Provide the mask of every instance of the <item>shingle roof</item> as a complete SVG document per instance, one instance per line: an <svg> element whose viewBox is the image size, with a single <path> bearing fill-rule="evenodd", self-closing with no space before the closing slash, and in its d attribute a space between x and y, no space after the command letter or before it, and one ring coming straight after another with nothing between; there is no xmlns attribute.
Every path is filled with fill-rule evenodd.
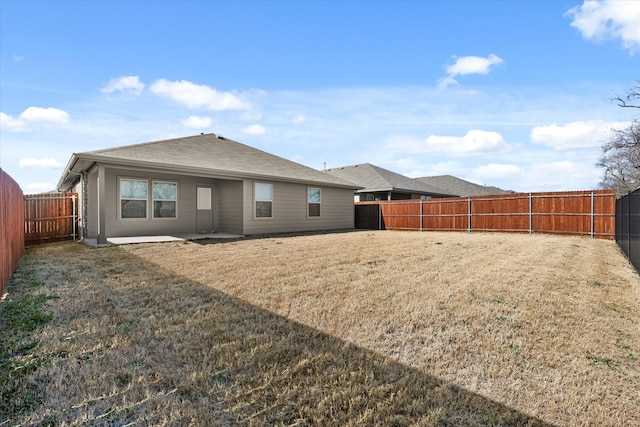
<svg viewBox="0 0 640 427"><path fill-rule="evenodd" d="M178 173L211 174L240 178L257 178L306 183L356 189L353 184L337 177L229 139L211 133L192 136L145 143L74 154L65 173L58 184L59 188L70 184L71 178L68 171L77 172L90 162L107 162L133 166L154 166Z"/></svg>
<svg viewBox="0 0 640 427"><path fill-rule="evenodd" d="M453 194L460 196L493 195L500 194L513 193L513 191L505 190L496 187L479 185L456 177L451 175L442 175L440 176L433 176L417 178L417 180L426 184L437 186Z"/></svg>
<svg viewBox="0 0 640 427"><path fill-rule="evenodd" d="M374 165L367 163L330 169L324 172L329 175L347 180L365 188L357 192L391 191L408 192L420 194L452 196L454 194L434 185L422 182Z"/></svg>

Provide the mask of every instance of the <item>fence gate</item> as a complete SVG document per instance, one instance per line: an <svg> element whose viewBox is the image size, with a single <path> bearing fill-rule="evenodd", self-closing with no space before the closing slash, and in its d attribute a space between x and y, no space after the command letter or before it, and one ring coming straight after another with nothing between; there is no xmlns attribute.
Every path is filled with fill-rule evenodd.
<svg viewBox="0 0 640 427"><path fill-rule="evenodd" d="M71 240L76 238L78 233L77 221L78 217L77 213L78 209L77 203L78 197L77 193L43 193L37 194L25 195L25 245L31 245L66 240Z"/></svg>

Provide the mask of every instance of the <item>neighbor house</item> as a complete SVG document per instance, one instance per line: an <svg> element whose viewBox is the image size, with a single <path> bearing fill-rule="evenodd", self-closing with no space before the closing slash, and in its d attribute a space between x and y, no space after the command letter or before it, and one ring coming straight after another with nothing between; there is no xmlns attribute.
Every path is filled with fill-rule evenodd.
<svg viewBox="0 0 640 427"><path fill-rule="evenodd" d="M356 202L382 200L426 199L457 196L455 194L431 184L425 183L368 163L329 169L324 172L334 177L352 182L362 188L356 190L354 199Z"/></svg>
<svg viewBox="0 0 640 427"><path fill-rule="evenodd" d="M460 196L478 196L487 195L510 194L514 193L513 191L500 189L500 188L492 186L485 186L473 183L451 175L440 175L438 176L432 176L416 178L419 181L426 184L441 188L445 191Z"/></svg>
<svg viewBox="0 0 640 427"><path fill-rule="evenodd" d="M79 193L83 237L97 239L99 243L105 243L111 237L140 236L224 232L244 235L283 232L347 229L354 228L354 212L353 195L358 186L339 178L214 134L199 135L73 154L58 184L59 191L75 191Z"/></svg>

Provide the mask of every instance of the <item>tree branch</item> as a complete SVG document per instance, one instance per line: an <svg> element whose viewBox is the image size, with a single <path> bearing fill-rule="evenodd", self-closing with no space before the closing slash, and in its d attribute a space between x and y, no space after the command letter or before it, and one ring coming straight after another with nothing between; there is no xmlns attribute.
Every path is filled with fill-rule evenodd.
<svg viewBox="0 0 640 427"><path fill-rule="evenodd" d="M625 108L640 108L640 104L632 103L633 101L638 100L640 101L640 85L633 87L630 91L625 97L621 97L617 95L613 98L610 99L613 101L617 101L618 106Z"/></svg>

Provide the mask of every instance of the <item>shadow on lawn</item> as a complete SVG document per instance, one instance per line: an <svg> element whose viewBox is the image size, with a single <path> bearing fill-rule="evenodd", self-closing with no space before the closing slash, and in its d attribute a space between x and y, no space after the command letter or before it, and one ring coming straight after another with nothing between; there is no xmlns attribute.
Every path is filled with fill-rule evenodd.
<svg viewBox="0 0 640 427"><path fill-rule="evenodd" d="M267 239L274 238L286 238L308 236L337 234L370 232L372 230L350 229L335 230L330 230L309 231L293 232L272 233L266 234L254 234L241 237L227 238L205 238L192 240L192 242L201 245L208 245L222 243L226 243L234 241Z"/></svg>
<svg viewBox="0 0 640 427"><path fill-rule="evenodd" d="M111 344L104 347L96 372L89 371L90 360L73 373L80 381L96 381L96 385L83 398L93 403L80 409L62 410L54 415L58 421L74 422L90 414L107 414L100 423L151 422L169 421L171 425L208 424L207 417L218 425L380 425L495 426L550 425L528 415L373 352L260 308L196 282L164 272L157 267L118 248L88 249L80 247L73 254L75 264L64 270L70 290L59 289L59 293L72 292L78 306L86 304L91 308L67 314L74 323L101 322L108 336L99 337L102 342L110 340ZM111 392L114 398L91 399L90 395L105 396L98 384L112 382L115 369L120 374L120 394ZM164 393L162 406L154 399L135 397L157 393L158 384L177 393ZM101 270L93 281L86 276L89 268ZM129 364L110 362L117 357L133 358ZM68 356L58 366L64 372L66 363L76 363ZM119 409L118 402L129 401L128 410ZM34 249L29 256L41 258L45 255ZM89 288L77 289L81 283L90 283ZM101 378L90 380L91 375L105 375ZM153 382L145 383L144 378L155 378ZM73 393L63 388L56 393ZM71 402L78 399L72 396L65 399Z"/></svg>

